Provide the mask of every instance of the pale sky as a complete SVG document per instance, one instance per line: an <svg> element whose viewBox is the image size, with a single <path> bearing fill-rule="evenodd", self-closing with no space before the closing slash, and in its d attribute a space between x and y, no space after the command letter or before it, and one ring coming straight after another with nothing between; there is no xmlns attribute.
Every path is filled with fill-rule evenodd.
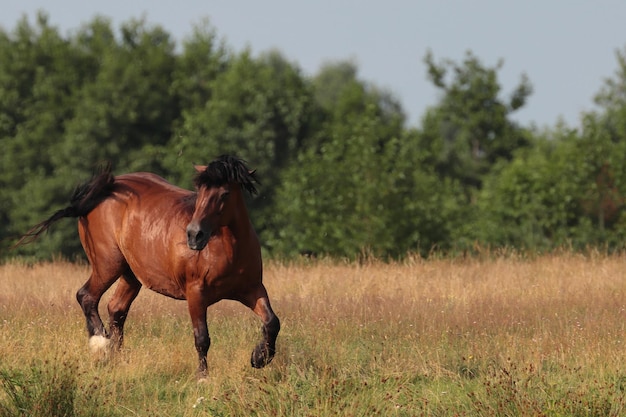
<svg viewBox="0 0 626 417"><path fill-rule="evenodd" d="M498 0L384 0L316 0L307 2L296 0L179 0L171 2L148 0L110 0L106 2L82 0L2 0L0 26L10 31L24 13L33 21L37 10L47 11L51 23L67 35L98 15L110 17L115 28L132 18L145 17L148 24L160 25L179 42L191 33L192 26L207 18L218 34L235 52L249 46L255 54L276 48L307 75L314 75L325 62L351 59L358 65L360 78L392 92L402 103L410 126L418 126L426 108L437 103L437 92L427 79L423 58L429 49L437 59L451 59L460 63L468 49L487 66L494 66L501 58L505 64L498 75L506 97L518 82L522 73L526 73L534 87L534 92L526 106L513 117L524 125L553 126L560 117L571 127L578 126L581 112L593 109L593 97L602 87L604 78L612 77L617 69L616 50L626 50L626 0L528 0L520 1Z"/></svg>

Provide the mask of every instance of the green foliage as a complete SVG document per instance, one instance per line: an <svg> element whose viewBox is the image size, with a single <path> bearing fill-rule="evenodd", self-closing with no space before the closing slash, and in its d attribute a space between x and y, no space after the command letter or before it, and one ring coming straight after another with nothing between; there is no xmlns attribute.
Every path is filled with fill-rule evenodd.
<svg viewBox="0 0 626 417"><path fill-rule="evenodd" d="M595 98L595 103L603 110L600 114L602 127L611 138L612 142L623 142L626 135L626 46L620 50L616 50L616 57L618 65L613 78L607 78L603 86Z"/></svg>
<svg viewBox="0 0 626 417"><path fill-rule="evenodd" d="M218 75L225 70L232 56L223 41L219 41L217 34L208 21L204 21L193 28L192 35L183 41L183 49L175 61L175 68L171 87L179 101L179 105L183 111L189 111L203 106L211 98L213 82Z"/></svg>
<svg viewBox="0 0 626 417"><path fill-rule="evenodd" d="M116 40L108 22L99 18L85 27L71 40L63 40L56 29L50 27L44 15L39 15L36 27L32 28L26 20L21 21L13 36L4 38L2 55L6 56L0 68L0 94L5 100L0 109L4 121L0 132L3 148L3 169L0 179L8 227L2 237L12 237L26 231L28 227L67 203L67 196L80 180L89 176L96 165L105 160L113 160L119 170L160 170L160 147L165 146L171 135L171 126L180 113L169 91L174 64L173 43L161 28L147 28L143 22L130 22L122 27L122 41ZM73 223L65 222L53 229L41 246L20 248L20 252L45 257L56 252L71 257L81 252Z"/></svg>
<svg viewBox="0 0 626 417"><path fill-rule="evenodd" d="M319 106L325 110L322 135L299 153L297 162L286 171L276 198L279 226L267 244L279 253L291 255L301 252L311 252L353 257L365 250L382 255L391 255L395 250L390 222L390 203L396 190L394 184L396 177L393 167L394 161L398 154L398 139L402 133L402 114L387 111L378 92L369 90L365 84L356 80L354 72L346 71L346 64L341 63L334 67L327 66L315 82L318 91L324 92L317 96ZM332 88L325 87L324 82L329 82Z"/></svg>
<svg viewBox="0 0 626 417"><path fill-rule="evenodd" d="M162 28L147 28L144 22L134 21L122 26L122 41L112 43L110 32L101 27L101 22L96 21L93 26L84 30L92 34L89 44L84 42L82 50L87 60L94 61L95 71L77 92L75 116L67 120L63 144L55 153L57 165L73 174L88 175L99 162L112 159L119 170L159 170L159 158L154 149L165 145L171 136L172 125L180 112L175 99L169 92L175 66L174 45ZM81 158L72 157L77 150L81 154ZM92 39L102 35L102 39Z"/></svg>
<svg viewBox="0 0 626 417"><path fill-rule="evenodd" d="M170 169L181 184L191 184L192 163L206 163L223 153L233 153L248 161L252 167L258 171L263 185L257 198L251 202L251 211L257 230L261 232L272 227L272 210L274 190L278 187L281 170L290 163L306 138L310 127L309 118L312 102L310 89L298 69L288 62L277 52L272 52L253 58L248 50L230 58L225 66L206 84L211 97L196 107L183 112L182 124L169 142L169 154L178 156L168 159Z"/></svg>
<svg viewBox="0 0 626 417"><path fill-rule="evenodd" d="M576 197L572 182L563 181L564 176L571 175L569 161L551 141L545 141L536 145L532 150L521 152L508 164L500 164L488 178L477 199L478 211L483 214L475 237L478 241L495 246L509 246L533 249L544 249L567 244L569 240L565 231L576 219L575 205Z"/></svg>
<svg viewBox="0 0 626 417"><path fill-rule="evenodd" d="M500 97L500 85L497 78L497 72L502 66L501 61L495 68L484 67L477 57L468 52L462 64L447 60L440 64L435 63L432 55L429 51L424 60L428 68L428 73L432 83L443 92L440 104L428 110L423 120L423 132L420 139L424 151L428 153L428 163L434 166L442 176L448 176L458 180L466 187L481 187L482 178L499 159L510 160L515 150L527 145L528 141L522 130L509 119L510 114L524 105L532 90L529 80L524 75L507 102Z"/></svg>
<svg viewBox="0 0 626 417"><path fill-rule="evenodd" d="M57 30L49 26L45 15L39 14L35 28L24 19L20 22L12 35L3 34L0 46L1 63L0 70L0 141L2 145L0 181L1 218L6 226L0 233L0 238L5 239L24 231L27 224L34 224L49 205L65 194L56 186L62 179L54 176L56 169L52 154L62 140L66 120L74 115L73 96L77 82L83 76L73 64L78 59L78 55L69 42L61 38ZM34 249L24 249L28 253Z"/></svg>
<svg viewBox="0 0 626 417"><path fill-rule="evenodd" d="M292 256L303 251L350 257L366 254L397 258L415 250L425 255L433 248L454 252L482 245L548 249L564 245L580 248L599 245L618 249L626 236L626 218L623 213L626 176L622 162L626 153L626 50L616 51L618 68L613 77L607 79L595 98L597 109L582 116L580 129L559 125L541 132L518 125L510 116L525 105L533 90L525 74L506 96L497 77L503 62L488 67L469 51L459 63L447 58L437 62L430 51L424 58L428 78L441 93L438 102L424 113L420 127L407 128L402 107L392 94L358 78L358 65L349 61L327 63L311 78L276 50L253 56L249 50L232 51L205 19L178 48L165 29L134 19L114 31L109 20L98 16L65 38L41 11L32 22L23 17L11 32L0 31L0 259L16 255L49 258L58 254L72 259L82 254L73 221L60 222L35 245L8 250L18 236L65 204L73 188L102 162L112 161L116 172L153 171L184 187L191 187L192 163L205 163L222 153L233 153L247 160L262 180L261 194L249 202L251 216L268 254Z"/></svg>
<svg viewBox="0 0 626 417"><path fill-rule="evenodd" d="M577 249L582 249L588 246L604 246L614 249L623 248L624 222L622 211L624 204L624 173L621 162L626 155L623 142L612 142L606 131L599 126L597 118L593 115L586 115L581 133L566 128L556 133L554 137L538 141L531 150L519 152L510 163L501 165L488 179L478 198L481 213L485 214L478 239L496 246L509 245L534 249L548 249L561 246L570 246Z"/></svg>

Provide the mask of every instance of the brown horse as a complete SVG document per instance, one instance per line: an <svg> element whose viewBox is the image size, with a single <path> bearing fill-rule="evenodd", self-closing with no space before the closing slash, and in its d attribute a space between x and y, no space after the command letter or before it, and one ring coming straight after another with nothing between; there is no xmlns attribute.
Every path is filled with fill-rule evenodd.
<svg viewBox="0 0 626 417"><path fill-rule="evenodd" d="M199 361L198 373L201 378L207 374L206 358L210 343L207 322L207 308L221 299L237 300L251 309L261 318L263 339L252 352L251 365L258 369L269 363L275 354L275 342L280 329L280 322L271 307L267 292L262 282L262 262L259 241L250 221L244 201L243 189L252 194L256 193L257 180L254 171L249 171L244 161L225 154L206 166L196 166L195 193L177 187L150 173L133 173L113 177L110 165L75 190L69 206L58 211L25 234L18 244L31 242L56 221L65 217L78 217L79 236L92 268L90 278L77 293L77 299L84 313L92 349L112 348L119 349L123 341L123 328L130 306L143 285L161 294L177 299L187 299ZM110 332L106 330L98 312L98 305L102 295L120 278L119 282L108 305Z"/></svg>

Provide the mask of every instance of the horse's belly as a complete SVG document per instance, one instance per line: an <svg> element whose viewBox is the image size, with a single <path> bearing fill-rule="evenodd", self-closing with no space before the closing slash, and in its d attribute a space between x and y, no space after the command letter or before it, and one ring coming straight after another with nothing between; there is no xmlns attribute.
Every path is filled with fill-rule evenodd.
<svg viewBox="0 0 626 417"><path fill-rule="evenodd" d="M177 283L170 277L154 274L155 275L137 277L139 280L145 287L158 293L172 298L182 300L186 298L185 293L178 283Z"/></svg>
<svg viewBox="0 0 626 417"><path fill-rule="evenodd" d="M152 257L147 254L141 257L126 255L126 259L131 269L142 285L160 294L177 299L185 299L185 293L182 284L176 280L174 274L169 272L171 268L161 264L165 259L158 257Z"/></svg>
<svg viewBox="0 0 626 417"><path fill-rule="evenodd" d="M166 287L155 285L149 284L145 286L158 293L175 299L182 300L186 299L184 292L177 288Z"/></svg>

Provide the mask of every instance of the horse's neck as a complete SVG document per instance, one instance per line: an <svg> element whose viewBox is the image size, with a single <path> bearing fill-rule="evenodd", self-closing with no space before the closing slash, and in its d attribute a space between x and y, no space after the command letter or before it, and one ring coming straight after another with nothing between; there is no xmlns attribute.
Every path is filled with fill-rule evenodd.
<svg viewBox="0 0 626 417"><path fill-rule="evenodd" d="M247 235L253 230L246 205L244 200L243 193L239 193L241 194L237 197L242 200L235 206L237 207L232 220L230 226L237 238Z"/></svg>

